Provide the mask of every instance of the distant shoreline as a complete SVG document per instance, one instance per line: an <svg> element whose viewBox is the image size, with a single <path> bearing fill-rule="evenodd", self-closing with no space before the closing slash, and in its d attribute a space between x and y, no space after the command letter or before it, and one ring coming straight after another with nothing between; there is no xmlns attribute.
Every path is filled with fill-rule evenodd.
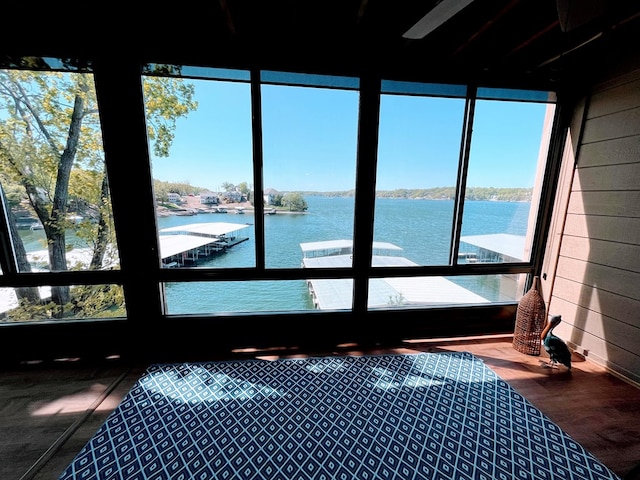
<svg viewBox="0 0 640 480"><path fill-rule="evenodd" d="M189 197L189 200L183 205L178 205L175 209L162 206L156 207L156 213L158 217L176 216L191 216L200 214L221 215L237 215L239 210L247 214L255 214L255 207L248 202L219 204L220 205L203 205L199 203L199 197ZM306 214L308 212L292 211L271 206L264 206L265 215L275 207L275 214L297 215ZM216 211L218 208L226 210L226 213ZM191 200L194 198L198 200Z"/></svg>

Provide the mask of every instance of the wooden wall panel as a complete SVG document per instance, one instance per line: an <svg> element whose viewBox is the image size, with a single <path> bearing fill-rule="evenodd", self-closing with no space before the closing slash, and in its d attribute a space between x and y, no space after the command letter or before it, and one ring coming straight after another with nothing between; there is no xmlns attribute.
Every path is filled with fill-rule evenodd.
<svg viewBox="0 0 640 480"><path fill-rule="evenodd" d="M557 310L562 312L563 328L559 328L553 332L559 335L564 330L569 330L569 326L573 327L570 336L564 338L576 344L583 344L581 338L585 332L600 340L602 344L612 343L623 349L631 351L636 348L634 338L640 333L638 327L621 322L616 319L580 306L564 300L556 299L555 306ZM550 311L550 314L556 314L555 311Z"/></svg>
<svg viewBox="0 0 640 480"><path fill-rule="evenodd" d="M580 153L580 168L595 166L612 165L618 165L624 163L637 163L640 159L640 135L623 138L582 145Z"/></svg>
<svg viewBox="0 0 640 480"><path fill-rule="evenodd" d="M627 380L637 385L640 385L640 358L632 351L621 348L614 344L610 343L604 343L587 332L584 332L582 339L582 347L575 349L583 355L586 353L585 358L588 360L608 368L619 377ZM565 332L559 328L554 332L563 338L565 337ZM569 342L570 348L575 348L570 341Z"/></svg>
<svg viewBox="0 0 640 480"><path fill-rule="evenodd" d="M630 382L640 387L640 361L638 355L633 351L622 349L614 344L608 343L604 352L600 353L589 347L591 338L587 333L585 340L587 354L586 358L598 364L606 367L617 376Z"/></svg>
<svg viewBox="0 0 640 480"><path fill-rule="evenodd" d="M630 58L625 62L608 70L608 74L607 78L602 78L594 91L592 96L606 96L606 92L625 84L640 81L640 68L637 67L640 65L640 52L638 51L633 52L636 58Z"/></svg>
<svg viewBox="0 0 640 480"><path fill-rule="evenodd" d="M548 284L552 289L548 294L548 309L550 314L561 314L564 320L555 332L588 358L607 367L615 373L636 383L640 382L640 268L640 61L632 69L595 87L591 97L581 102L585 109L584 122L575 116L570 127L570 138L575 140L577 131L582 128L581 142L577 147L577 157L564 217L556 211L552 220L554 236L547 240L557 247L545 255L556 255L554 274ZM553 265L553 258L545 258L545 264ZM561 238L558 243L558 230Z"/></svg>
<svg viewBox="0 0 640 480"><path fill-rule="evenodd" d="M631 326L637 326L637 316L640 311L640 299L635 299L623 296L603 289L598 287L594 287L557 276L555 284L556 299L577 303L578 306L609 317L614 318Z"/></svg>
<svg viewBox="0 0 640 480"><path fill-rule="evenodd" d="M637 241L640 228L640 217L618 217L591 215L584 215L568 214L566 220L564 231L565 235L617 242L626 243L633 243Z"/></svg>
<svg viewBox="0 0 640 480"><path fill-rule="evenodd" d="M621 192L611 191L597 191L595 192L581 192L578 194L572 194L568 206L568 213L575 214L603 215L624 217L637 218L640 210L640 191L625 191Z"/></svg>
<svg viewBox="0 0 640 480"><path fill-rule="evenodd" d="M620 84L615 84L608 88L604 86L603 90L594 93L591 98L587 118L595 118L618 113L627 110L634 109L640 105L640 79L637 71L634 76L620 78Z"/></svg>
<svg viewBox="0 0 640 480"><path fill-rule="evenodd" d="M640 384L640 357L634 352L635 348L629 349L622 348L614 343L605 341L587 331L583 331L562 321L559 326L553 330L555 334L567 342L569 346L587 359L595 362L608 368L622 377L636 384ZM576 345L571 338L572 333L580 341L580 345Z"/></svg>
<svg viewBox="0 0 640 480"><path fill-rule="evenodd" d="M601 166L597 166L586 168L580 168L576 173L573 186L574 192L584 191L621 190L631 190L636 189L640 183L640 162L635 163L630 163Z"/></svg>
<svg viewBox="0 0 640 480"><path fill-rule="evenodd" d="M581 260L593 264L604 265L618 269L629 270L633 272L640 273L640 246L610 241L599 240L581 237L575 237L564 235L560 254L561 256Z"/></svg>
<svg viewBox="0 0 640 480"><path fill-rule="evenodd" d="M640 290L637 285L640 285L640 274L626 270L622 270L603 265L599 265L579 260L564 257L559 260L556 276L571 280L587 286L597 288L616 293L622 296L638 300L640 300ZM555 290L555 284L554 286L553 297L563 297L563 294Z"/></svg>
<svg viewBox="0 0 640 480"><path fill-rule="evenodd" d="M584 132L583 143L589 143L633 136L639 133L637 127L640 122L640 107L631 110L627 110L614 114L591 119L586 122Z"/></svg>

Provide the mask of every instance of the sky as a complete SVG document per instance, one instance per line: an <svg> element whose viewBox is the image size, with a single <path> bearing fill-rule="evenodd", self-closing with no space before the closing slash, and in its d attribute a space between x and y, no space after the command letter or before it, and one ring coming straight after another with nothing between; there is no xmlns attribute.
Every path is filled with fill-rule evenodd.
<svg viewBox="0 0 640 480"><path fill-rule="evenodd" d="M281 191L342 191L354 189L357 148L358 110L358 91L276 85L262 85L263 186ZM195 86L195 98L199 104L198 109L177 121L174 141L168 158L151 157L154 179L171 182L185 182L197 187L219 192L223 183L253 185L251 131L250 84L238 82L190 80ZM396 95L382 95L381 102L376 190L412 189L455 186L464 110L464 100ZM528 103L477 101L467 185L471 187L533 187L539 153L545 109L545 105Z"/></svg>

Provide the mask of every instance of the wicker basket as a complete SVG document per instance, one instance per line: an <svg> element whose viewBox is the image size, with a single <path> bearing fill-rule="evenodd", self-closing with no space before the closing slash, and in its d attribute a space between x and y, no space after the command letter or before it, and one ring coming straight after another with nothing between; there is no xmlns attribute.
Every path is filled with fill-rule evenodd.
<svg viewBox="0 0 640 480"><path fill-rule="evenodd" d="M541 334L545 324L546 318L546 307L543 299L538 290L539 277L536 276L529 291L520 299L517 309L514 335L513 338L513 348L518 351L530 355L539 355L541 347Z"/></svg>

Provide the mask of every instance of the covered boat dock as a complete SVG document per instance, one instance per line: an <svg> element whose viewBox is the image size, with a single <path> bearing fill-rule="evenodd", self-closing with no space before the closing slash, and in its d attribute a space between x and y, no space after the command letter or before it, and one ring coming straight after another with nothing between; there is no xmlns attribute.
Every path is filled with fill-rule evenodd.
<svg viewBox="0 0 640 480"><path fill-rule="evenodd" d="M398 307L473 304L488 304L489 300L443 277L416 277L372 278L369 283L368 309ZM348 268L352 266L351 242L343 240L306 243L301 244L303 255L302 268ZM353 284L352 279L312 279L307 282L315 307L321 310L343 310L352 308ZM397 266L417 266L418 264L397 254L403 250L395 245L383 242L374 242L373 248L372 267Z"/></svg>
<svg viewBox="0 0 640 480"><path fill-rule="evenodd" d="M251 225L234 223L216 222L198 223L171 227L160 230L159 240L162 263L165 268L177 267L197 262L201 258L206 257L226 249L241 242L248 240L247 236L240 235L241 231L249 227Z"/></svg>
<svg viewBox="0 0 640 480"><path fill-rule="evenodd" d="M475 261L482 263L491 263L520 262L525 261L525 237L520 235L500 233L496 234L490 234L466 236L462 236L459 242L472 246L475 251Z"/></svg>

